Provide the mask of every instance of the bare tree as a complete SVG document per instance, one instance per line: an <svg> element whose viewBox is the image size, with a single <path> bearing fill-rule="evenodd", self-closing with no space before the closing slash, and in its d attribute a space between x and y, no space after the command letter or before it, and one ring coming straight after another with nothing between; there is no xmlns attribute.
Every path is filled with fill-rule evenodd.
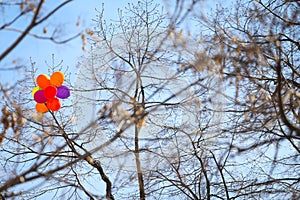
<svg viewBox="0 0 300 200"><path fill-rule="evenodd" d="M11 37L11 41L7 41L9 42L7 46L0 55L0 60L2 60L10 53L16 48L25 37L30 36L40 39L50 40L55 43L63 44L71 40L80 35L80 33L68 38L62 40L58 40L58 35L55 33L59 30L56 27L54 30L51 37L46 37L32 32L34 28L39 26L47 20L66 5L73 1L71 0L60 2L50 10L46 12L44 8L49 5L43 0L38 1L36 0L31 0L29 1L1 1L0 4L3 15L6 15L1 22L0 31L2 32L9 31L13 32L18 33L15 38ZM17 24L18 20L25 20L25 22L29 22L23 27L16 27L15 24ZM47 34L47 27L44 27L43 31Z"/></svg>
<svg viewBox="0 0 300 200"><path fill-rule="evenodd" d="M71 160L66 158L68 151L63 151L62 155L55 156L58 152L62 152L62 149L68 145L65 143L59 142L53 146L55 133L51 133L54 129L59 130L60 126L55 118L50 118L58 123L55 125L33 111L33 107L30 91L34 85L36 73L36 68L32 62L32 69L22 66L16 66L13 62L13 67L7 66L4 60L9 54L13 54L13 50L23 41L25 37L33 37L39 40L48 40L57 44L64 44L81 35L81 33L74 33L74 35L67 38L60 39L58 26L50 27L43 24L73 0L53 2L35 1L0 1L1 14L0 31L3 37L7 32L10 37L4 37L10 39L2 44L2 52L0 52L0 57L1 65L0 70L4 73L0 75L5 76L4 72L10 71L9 77L29 69L25 77L20 76L16 83L6 84L5 80L1 80L0 85L1 107L1 131L0 135L1 153L1 198L20 196L27 198L34 198L51 191L52 188L48 186L43 187L42 181L38 178L43 177L47 179L54 173L58 171L67 173L66 167L71 165L66 162L60 166L56 161ZM42 35L36 33L35 29L44 25ZM31 185L25 184L31 181L38 179ZM60 182L70 184L67 179ZM35 190L37 185L41 186L39 191ZM67 186L57 185L56 188ZM24 99L24 94L28 95ZM15 55L16 59L20 56ZM57 168L53 167L58 164ZM57 67L61 68L61 64ZM51 36L45 36L50 34ZM31 190L28 194L26 193Z"/></svg>
<svg viewBox="0 0 300 200"><path fill-rule="evenodd" d="M103 108L100 113L108 112L113 125L92 127L97 134L91 139L88 134L85 143L88 149L96 148L100 141L108 137L112 137L116 131L123 130L120 138L113 144L95 154L110 171L115 171L110 175L115 177L114 185L117 196L123 198L137 198L141 199L150 198L157 199L174 197L196 199L204 198L211 195L202 194L198 187L194 188L192 179L197 179L200 173L206 174L206 180L195 181L201 185L210 179L206 173L207 169L207 158L214 148L215 138L219 134L218 125L221 121L218 115L208 111L204 105L214 105L210 108L219 109L219 97L216 98L221 86L219 76L215 69L202 68L201 73L193 71L193 65L198 62L201 52L199 42L184 35L184 33L174 27L173 19L183 19L174 17L170 18L161 11L159 6L150 1L141 1L136 5L129 4L127 8L119 11L119 20L111 24L104 20L102 10L97 21L98 27L90 33L93 45L91 55L82 62L80 74L84 80L92 76L91 85L80 87L76 87L84 100L80 102L78 110L85 106L83 110L90 110L87 106ZM83 111L79 120L90 114ZM205 154L199 148L204 143ZM129 192L125 190L134 190L138 188L138 192ZM78 81L81 86L83 81ZM203 108L199 107L203 102ZM128 123L134 125L128 127ZM212 165L216 165L215 160Z"/></svg>
<svg viewBox="0 0 300 200"><path fill-rule="evenodd" d="M299 25L299 2L281 1L236 1L231 8L218 8L216 13L210 17L200 17L199 22L210 30L206 37L205 49L221 73L225 90L223 111L226 115L227 126L223 126L223 134L229 139L221 141L227 145L226 161L216 162L216 165L225 176L224 183L227 198L265 198L280 199L284 198L293 199L299 198L299 175L298 171L299 153L299 99L298 93L299 69L299 45L298 41ZM215 153L215 157L220 156Z"/></svg>
<svg viewBox="0 0 300 200"><path fill-rule="evenodd" d="M202 1L166 1L164 5L169 5L167 12L159 5L150 0L143 0L118 10L118 20L106 21L104 8L99 10L95 29L86 30L91 47L88 55L80 60L76 83L69 83L72 87L73 99L65 102L63 110L42 115L34 113L29 91L35 84L27 80L21 81L14 87L14 91L1 87L6 104L2 109L1 162L4 171L1 175L0 193L6 198L20 196L33 199L49 194L54 199L234 199L299 199L299 192L299 64L299 1L236 1L231 8L217 6L216 11L208 14L199 12ZM62 68L61 63L53 63L49 71L64 71L67 76L70 72ZM36 69L34 61L28 73L34 81L36 74ZM200 24L187 31L180 29L191 22ZM24 99L23 93L28 93Z"/></svg>

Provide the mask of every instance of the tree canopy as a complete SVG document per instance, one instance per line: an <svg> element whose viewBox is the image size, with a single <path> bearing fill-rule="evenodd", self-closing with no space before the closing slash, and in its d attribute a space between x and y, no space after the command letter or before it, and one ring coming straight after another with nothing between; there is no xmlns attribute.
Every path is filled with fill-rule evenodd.
<svg viewBox="0 0 300 200"><path fill-rule="evenodd" d="M38 67L33 61L26 66L25 75L12 86L0 82L2 102L0 145L0 193L2 199L50 199L232 199L300 199L299 155L300 119L299 33L300 17L300 1L264 0L251 1L247 0L228 1L225 5L218 4L210 10L202 9L211 6L212 2L174 0L158 2L151 0L142 0L117 10L118 19L110 20L105 19L105 4L96 10L95 25L84 32L75 33L74 37L81 35L88 53L79 58L77 72L64 66L53 57L48 73L60 71L65 75L64 83L70 87L71 94L58 111L52 111L46 101L49 112L43 114L36 111L31 91L36 85ZM31 12L32 22L11 45L1 54L3 58L26 36L31 34L31 29L39 25L40 20L45 20L70 1L65 1L47 14L39 15L39 9L44 5L44 1L33 1L32 9L29 4L13 20L3 23L2 31L20 17ZM3 8L10 3L0 2ZM69 78L76 73L76 80ZM17 73L13 67L11 73Z"/></svg>

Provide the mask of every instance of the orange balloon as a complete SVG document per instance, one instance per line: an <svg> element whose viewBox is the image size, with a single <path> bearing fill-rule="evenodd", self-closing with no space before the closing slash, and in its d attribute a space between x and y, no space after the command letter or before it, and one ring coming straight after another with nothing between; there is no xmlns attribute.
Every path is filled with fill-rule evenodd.
<svg viewBox="0 0 300 200"><path fill-rule="evenodd" d="M51 85L53 85L57 87L59 87L63 84L64 80L64 74L62 72L58 71L59 72L55 72L51 75L50 80Z"/></svg>
<svg viewBox="0 0 300 200"><path fill-rule="evenodd" d="M47 75L43 74L41 74L37 77L36 81L39 87L43 89L44 89L50 85L50 79Z"/></svg>
<svg viewBox="0 0 300 200"><path fill-rule="evenodd" d="M48 112L48 109L46 105L44 104L46 103L38 103L37 102L36 107L37 112L44 113Z"/></svg>
<svg viewBox="0 0 300 200"><path fill-rule="evenodd" d="M50 99L45 103L47 103L47 107L52 111L57 111L61 108L61 104L58 98L55 97Z"/></svg>

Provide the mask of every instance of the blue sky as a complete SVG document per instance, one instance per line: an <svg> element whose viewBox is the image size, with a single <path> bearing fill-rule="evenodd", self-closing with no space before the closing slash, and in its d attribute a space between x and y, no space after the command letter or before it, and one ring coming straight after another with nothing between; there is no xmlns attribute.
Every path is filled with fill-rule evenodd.
<svg viewBox="0 0 300 200"><path fill-rule="evenodd" d="M30 57L39 69L38 73L47 73L48 68L45 62L52 64L52 55L55 54L55 62L59 63L62 59L64 67L69 66L75 73L77 70L76 65L77 65L79 57L87 52L82 51L82 41L80 37L66 44L61 45L57 45L49 41L43 40L38 40L28 35L4 60L0 61L0 68L5 67L12 67L13 60L17 59L17 65L21 65L30 66ZM51 27L51 25L58 25L60 31L61 39L65 39L81 30L85 31L88 27L92 29L95 25L92 19L96 18L97 13L95 9L101 10L102 3L104 2L105 16L108 20L112 18L117 18L117 8L123 8L130 2L136 2L139 0L75 0L75 1L66 6L58 12L47 21L34 29L33 32L43 35L43 27ZM6 46L5 41L8 41L7 45L9 45L15 35L11 32L0 32L0 51L1 53ZM10 82L12 78L15 82L19 78L14 70L6 72L0 71L0 77L1 81L6 80ZM75 26L78 19L80 23L79 27ZM23 21L19 21L20 25L22 25ZM2 21L1 16L0 14L0 23ZM49 28L49 33L52 30ZM161 1L163 5L163 0L161 0ZM44 36L50 36L49 34Z"/></svg>
<svg viewBox="0 0 300 200"><path fill-rule="evenodd" d="M113 0L115 1L107 0L75 0L64 7L48 20L44 23L34 29L33 32L44 36L51 36L51 26L58 26L60 32L61 39L65 39L81 30L94 27L94 22L91 20L96 18L97 13L95 9L101 10L102 3L104 3L105 11L105 17L108 19L117 17L117 8L123 8L130 2L138 2L138 0ZM28 35L17 47L4 60L0 61L0 68L4 66L7 67L12 64L12 61L17 59L17 64L23 64L28 65L30 56L39 66L43 72L45 65L45 61L51 62L52 54L56 56L57 61L64 60L65 65L72 67L76 65L78 57L85 53L81 50L82 44L81 39L78 38L67 44L57 45L49 41L38 40ZM16 35L10 31L0 31L0 52L3 52L4 48L11 43ZM8 18L10 14L14 14L11 10L10 13L0 13L0 26L4 20ZM46 9L50 9L53 5L47 1L45 5L48 5L44 10L46 14ZM43 34L43 28L45 27L49 29L48 34ZM25 21L20 20L16 22L20 25L17 28L23 25ZM165 0L157 0L155 1L165 5ZM79 28L75 25L79 18L80 23ZM54 1L57 5L59 1ZM30 18L26 19L30 21Z"/></svg>
<svg viewBox="0 0 300 200"><path fill-rule="evenodd" d="M77 70L76 66L78 62L79 57L88 52L82 51L82 41L80 37L66 44L58 45L46 40L39 40L28 35L7 57L0 61L0 68L7 68L21 65L22 66L30 66L30 57L35 64L39 71L37 75L41 73L47 73L48 68L45 62L52 64L52 55L55 54L55 62L59 63L62 59L64 67L69 66L72 71L73 76ZM33 32L46 36L50 36L51 32L49 35L43 35L43 29L44 27L48 28L52 25L58 25L61 31L61 39L65 39L81 30L85 30L88 28L93 28L96 24L91 20L96 18L97 13L95 9L101 10L102 3L104 3L105 13L105 18L109 19L117 17L117 9L122 8L130 2L137 2L137 0L76 0L63 8L44 23L34 29ZM18 35L10 31L4 31L0 30L0 52L2 53L14 40ZM5 82L12 84L23 76L16 71L0 71L0 75L1 85ZM8 20L10 16L14 16L15 12L3 13L2 14L0 9L0 27L3 23L3 21ZM17 22L17 28L21 28L26 23L25 19ZM48 199L52 196L50 194L38 199ZM80 23L79 27L75 26L78 19ZM22 189L24 186L20 184L20 188ZM14 59L18 62L13 63ZM98 176L94 178L98 180ZM52 1L46 1L47 3Z"/></svg>
<svg viewBox="0 0 300 200"><path fill-rule="evenodd" d="M30 58L34 61L39 69L39 73L47 73L48 68L44 61L51 63L53 53L55 56L55 60L57 63L63 60L63 66L68 66L76 72L77 68L76 67L79 57L87 52L82 52L82 42L80 37L66 44L60 45L53 44L52 42L43 40L38 40L28 35L4 60L0 61L0 68L13 66L13 60L17 59L17 65L23 65L30 66ZM75 0L75 1L66 6L44 23L33 30L36 33L43 34L43 28L53 25L58 25L61 32L61 39L65 39L75 34L80 30L84 30L88 28L93 28L95 25L92 19L96 18L97 13L95 9L101 10L102 3L104 3L105 13L105 17L108 19L117 17L117 9L122 8L130 2L136 2L139 0ZM5 31L0 31L0 53L4 50L7 45L9 45L15 35L11 32ZM7 71L9 72L0 71L0 78L1 82L5 81L18 80L17 73L14 71ZM0 9L0 27L3 20L6 16L2 15ZM75 26L78 19L80 23L79 27ZM21 25L24 21L17 22ZM58 2L56 1L45 1L48 2ZM163 3L163 0L159 1ZM215 0L210 2L216 2ZM228 3L229 1L223 1Z"/></svg>
<svg viewBox="0 0 300 200"><path fill-rule="evenodd" d="M97 13L95 9L101 10L103 2L105 10L104 13L106 19L117 18L117 8L123 8L130 2L138 2L138 0L75 0L64 7L48 20L32 30L33 32L43 36L51 36L51 33L54 27L58 27L60 39L63 40L78 33L81 29L83 31L88 28L92 28L96 25L93 21L96 17ZM62 66L67 66L74 70L80 56L87 52L82 51L82 39L79 37L66 44L60 45L44 40L39 40L28 35L4 60L0 61L0 68L7 67L13 67L12 62L17 60L16 65L23 65L30 66L30 57L34 63L35 61L40 73L47 73L48 68L45 62L52 63L52 55L54 55L56 62L64 61ZM6 47L12 42L17 35L11 31L0 31L0 52L3 52ZM15 82L18 78L15 72L7 72L1 71L0 76L2 82L9 77L8 81L14 80ZM2 14L0 10L0 25L14 13L10 10L11 11ZM49 10L54 6L59 4L61 1L46 2L47 7L42 11L46 13L47 9ZM159 2L160 4L169 6L164 10L172 11L170 7L173 3L166 4L166 1L162 0L156 0L153 2ZM18 20L15 28L19 28L24 25L26 21ZM45 26L48 30L48 34L43 34L43 29ZM80 22L79 26L75 26L77 21ZM168 2L173 2L172 0ZM214 1L214 3L219 1Z"/></svg>
<svg viewBox="0 0 300 200"><path fill-rule="evenodd" d="M88 28L93 28L95 25L92 20L96 18L97 13L95 9L101 10L102 3L104 3L105 9L105 16L107 19L116 18L117 10L119 8L123 8L129 2L137 2L137 0L130 0L126 1L122 0L115 0L114 2L107 0L75 0L64 7L44 23L34 29L33 32L44 36L51 36L51 26L58 25L59 31L61 31L59 35L62 40L74 35L81 30L85 30ZM23 65L30 66L30 57L34 63L35 61L40 73L47 73L47 66L44 62L52 63L52 56L54 53L56 62L63 60L64 66L69 66L72 70L77 64L78 58L86 52L82 51L82 41L80 37L77 38L67 44L59 45L46 40L39 40L28 35L9 55L0 62L0 68L9 67L13 67L13 60L17 61L16 65ZM0 52L3 52L6 47L10 44L17 35L11 31L0 31ZM16 73L11 71L7 72L2 71L0 74L1 81L5 80L9 77L9 81L19 79L15 77ZM9 13L4 13L0 14L0 24L2 24L5 19L9 19L9 15L14 13L10 10ZM26 22L21 19L15 27L19 28ZM48 34L43 34L43 28L45 27L49 29ZM79 26L76 26L76 21L80 22ZM45 8L51 8L49 2L49 7Z"/></svg>

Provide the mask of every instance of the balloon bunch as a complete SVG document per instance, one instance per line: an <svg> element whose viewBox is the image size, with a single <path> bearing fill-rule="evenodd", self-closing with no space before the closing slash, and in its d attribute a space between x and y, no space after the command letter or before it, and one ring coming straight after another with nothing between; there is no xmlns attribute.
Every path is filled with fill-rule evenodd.
<svg viewBox="0 0 300 200"><path fill-rule="evenodd" d="M67 99L70 95L70 91L68 87L63 85L62 85L64 81L64 75L63 73L58 71L59 72L54 72L50 77L44 74L40 74L36 79L36 82L38 86L33 89L32 94L34 98L34 99L37 103L36 106L36 110L41 113L45 113L49 111L49 110L53 111L57 111L61 108L61 104L59 99L57 98L63 99Z"/></svg>

